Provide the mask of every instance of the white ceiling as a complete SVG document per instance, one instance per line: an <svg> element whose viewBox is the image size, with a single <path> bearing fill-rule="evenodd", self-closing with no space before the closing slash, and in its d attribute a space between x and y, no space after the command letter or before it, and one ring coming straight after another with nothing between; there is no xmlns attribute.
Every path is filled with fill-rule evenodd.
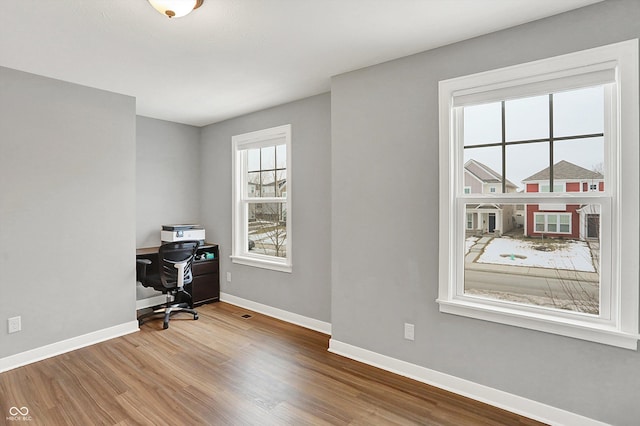
<svg viewBox="0 0 640 426"><path fill-rule="evenodd" d="M137 113L144 116L201 126L330 90L330 77L339 74L595 3L601 0L205 0L203 6L186 17L171 20L158 13L144 0L3 0L0 15L0 65L88 86L137 97Z"/></svg>

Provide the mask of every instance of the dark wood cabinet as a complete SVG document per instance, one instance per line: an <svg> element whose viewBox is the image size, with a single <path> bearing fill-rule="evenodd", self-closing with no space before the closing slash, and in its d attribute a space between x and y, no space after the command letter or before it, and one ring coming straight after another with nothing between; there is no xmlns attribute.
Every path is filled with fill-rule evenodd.
<svg viewBox="0 0 640 426"><path fill-rule="evenodd" d="M219 269L219 252L218 245L206 243L198 249L197 257L192 266L193 278L192 284L186 286L188 291L192 294L193 302L195 306L220 300L219 299L220 292ZM204 257L208 254L210 256Z"/></svg>

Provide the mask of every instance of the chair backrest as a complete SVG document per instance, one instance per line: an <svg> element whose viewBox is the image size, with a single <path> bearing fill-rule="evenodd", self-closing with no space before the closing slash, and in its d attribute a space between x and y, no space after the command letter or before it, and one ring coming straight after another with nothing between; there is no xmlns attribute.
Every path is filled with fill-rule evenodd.
<svg viewBox="0 0 640 426"><path fill-rule="evenodd" d="M179 241L175 242L165 243L159 247L158 260L159 258L159 271L160 279L164 287L169 288L173 288L177 287L178 275L178 270L174 265L180 262L187 262L184 274L184 284L188 284L192 282L192 264L194 260L199 243L198 241Z"/></svg>

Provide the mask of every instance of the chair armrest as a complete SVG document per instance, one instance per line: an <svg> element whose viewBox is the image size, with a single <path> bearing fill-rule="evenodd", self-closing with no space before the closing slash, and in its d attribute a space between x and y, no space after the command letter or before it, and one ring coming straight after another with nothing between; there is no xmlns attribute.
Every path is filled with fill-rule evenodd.
<svg viewBox="0 0 640 426"><path fill-rule="evenodd" d="M184 285L184 279L185 267L187 266L188 262L179 262L174 264L174 267L179 270L178 271L177 284L177 288L181 289Z"/></svg>
<svg viewBox="0 0 640 426"><path fill-rule="evenodd" d="M136 278L138 282L144 283L146 280L146 267L152 263L151 260L147 259L136 259Z"/></svg>

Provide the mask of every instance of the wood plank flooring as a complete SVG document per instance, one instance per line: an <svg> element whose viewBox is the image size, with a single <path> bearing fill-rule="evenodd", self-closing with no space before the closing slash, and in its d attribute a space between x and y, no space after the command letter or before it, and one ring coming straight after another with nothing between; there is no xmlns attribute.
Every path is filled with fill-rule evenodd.
<svg viewBox="0 0 640 426"><path fill-rule="evenodd" d="M197 308L200 319L194 322L188 314L179 314L171 319L169 330L162 330L162 320L152 320L141 326L141 331L35 363L0 374L0 424L59 425L410 425L537 425L541 423L327 352L328 336L224 303L215 303ZM8 420L10 407L28 407L30 422Z"/></svg>

